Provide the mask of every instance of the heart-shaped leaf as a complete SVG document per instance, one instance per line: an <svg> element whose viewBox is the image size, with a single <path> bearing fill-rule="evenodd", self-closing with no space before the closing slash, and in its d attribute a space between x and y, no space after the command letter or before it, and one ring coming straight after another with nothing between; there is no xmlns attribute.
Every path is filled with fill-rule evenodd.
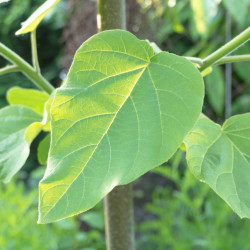
<svg viewBox="0 0 250 250"><path fill-rule="evenodd" d="M34 31L47 13L59 2L61 1L59 0L47 0L24 22L22 23L22 27L16 32L16 36L17 35L28 33Z"/></svg>
<svg viewBox="0 0 250 250"><path fill-rule="evenodd" d="M188 164L191 170L198 179L208 184L222 199L226 201L233 210L241 217L246 217L250 218L250 200L249 196L250 188L249 175L250 177L250 113L234 116L226 121L222 127L202 115L191 132L187 136L184 141L187 149L187 158Z"/></svg>
<svg viewBox="0 0 250 250"><path fill-rule="evenodd" d="M8 106L0 110L0 181L9 182L13 175L17 173L19 169L23 166L29 154L29 146L32 141L37 134L41 131L42 127L41 123L37 121L42 121L42 116L31 109L27 107L14 105L12 106Z"/></svg>
<svg viewBox="0 0 250 250"><path fill-rule="evenodd" d="M52 142L49 154L48 165L45 175L40 184L40 208L39 223L47 223L82 212L92 207L116 186L129 183L156 166L161 164L170 158L180 145L188 131L193 127L200 114L203 101L204 90L202 77L197 69L187 60L176 55L164 52L154 55L151 46L145 41L141 41L128 32L119 30L101 32L92 37L82 45L76 54L65 84L57 90L51 109L51 116Z"/></svg>

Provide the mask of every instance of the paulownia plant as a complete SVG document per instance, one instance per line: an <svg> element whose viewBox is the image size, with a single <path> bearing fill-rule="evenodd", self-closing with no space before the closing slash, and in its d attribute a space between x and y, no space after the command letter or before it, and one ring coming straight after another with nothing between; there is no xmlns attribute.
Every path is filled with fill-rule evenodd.
<svg viewBox="0 0 250 250"><path fill-rule="evenodd" d="M113 29L98 33L82 44L76 53L65 82L56 90L40 73L36 45L36 30L38 25L49 10L57 4L60 0L47 0L39 9L34 12L16 33L17 35L31 33L33 67L0 42L0 54L12 64L0 69L0 75L17 71L23 73L42 90L15 88L8 90L7 99L10 105L0 110L0 179L7 184L24 164L29 154L29 148L32 141L42 130L49 133L41 142L38 148L38 160L48 166L39 186L39 216L38 223L50 223L86 211L94 206L117 186L130 183L148 171L170 159L181 145L185 145L187 160L190 169L197 178L206 183L241 217L250 217L250 113L230 117L221 127L201 113L204 95L203 77L209 68L217 64L250 60L250 55L234 56L226 56L250 39L250 27L224 46L204 59L194 58L187 58L166 52L160 52L155 45L137 38L132 34L124 30L124 1L98 0L99 12L98 17L100 30ZM120 247L111 243L107 244L109 249L133 249L133 243Z"/></svg>

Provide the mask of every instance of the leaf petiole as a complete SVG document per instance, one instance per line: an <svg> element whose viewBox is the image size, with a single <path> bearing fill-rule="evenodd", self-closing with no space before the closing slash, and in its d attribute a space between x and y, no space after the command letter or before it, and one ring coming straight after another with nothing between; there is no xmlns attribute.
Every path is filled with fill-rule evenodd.
<svg viewBox="0 0 250 250"><path fill-rule="evenodd" d="M38 59L37 48L36 33L36 29L32 31L31 32L31 40L32 54L32 58L33 66L35 70L39 75L40 73L40 69Z"/></svg>
<svg viewBox="0 0 250 250"><path fill-rule="evenodd" d="M18 67L19 66L14 65L10 65L5 67L4 67L0 69L0 75L8 74L9 73L16 72L20 71Z"/></svg>

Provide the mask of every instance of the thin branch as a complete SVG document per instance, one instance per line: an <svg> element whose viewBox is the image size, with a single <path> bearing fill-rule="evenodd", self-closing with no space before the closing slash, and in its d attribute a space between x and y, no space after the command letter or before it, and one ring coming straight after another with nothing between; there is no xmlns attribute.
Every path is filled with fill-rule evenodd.
<svg viewBox="0 0 250 250"><path fill-rule="evenodd" d="M222 58L212 65L217 65L229 63L242 62L246 61L250 61L250 54L245 54L247 55L243 55L227 56Z"/></svg>
<svg viewBox="0 0 250 250"><path fill-rule="evenodd" d="M32 58L33 66L35 70L38 74L40 74L40 70L38 58L37 49L36 33L36 30L33 30L31 33L31 40L32 54Z"/></svg>
<svg viewBox="0 0 250 250"><path fill-rule="evenodd" d="M18 67L15 65L11 65L9 66L5 66L7 67L0 68L0 75L8 74L9 73L16 72L20 71Z"/></svg>
<svg viewBox="0 0 250 250"><path fill-rule="evenodd" d="M36 72L34 68L18 55L7 47L4 44L0 43L0 55L1 55L10 62L11 62L18 67L20 72L21 72L26 76L34 83L40 88L49 94L51 94L54 89L54 87L40 74Z"/></svg>
<svg viewBox="0 0 250 250"><path fill-rule="evenodd" d="M250 27L249 27L229 42L204 59L203 58L203 63L201 67L200 66L200 71L202 71L206 69L208 67L214 64L219 60L235 50L236 49L242 45L250 39Z"/></svg>

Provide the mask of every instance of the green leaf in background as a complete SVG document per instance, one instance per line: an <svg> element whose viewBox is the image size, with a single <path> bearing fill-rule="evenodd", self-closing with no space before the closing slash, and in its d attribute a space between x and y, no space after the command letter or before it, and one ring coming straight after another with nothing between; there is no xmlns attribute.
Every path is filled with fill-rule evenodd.
<svg viewBox="0 0 250 250"><path fill-rule="evenodd" d="M40 194L39 223L46 223L58 220L90 209L116 186L126 184L134 180L146 172L168 160L174 153L180 145L184 137L194 125L200 114L203 101L204 89L202 77L198 70L185 58L164 52L153 55L153 50L146 41L141 41L129 32L118 30L101 32L84 43L77 52L66 81L57 91L51 109L51 122L52 136L47 169L44 177L40 183Z"/></svg>
<svg viewBox="0 0 250 250"><path fill-rule="evenodd" d="M215 20L215 17L217 14L220 1L216 0L191 0L191 6L195 23L195 26L198 33L202 35L206 35L211 25Z"/></svg>
<svg viewBox="0 0 250 250"><path fill-rule="evenodd" d="M22 23L22 27L16 33L16 35L24 34L30 32L34 31L47 13L59 2L61 1L59 0L47 0L24 22Z"/></svg>
<svg viewBox="0 0 250 250"><path fill-rule="evenodd" d="M45 103L48 101L49 97L45 92L39 90L31 89L26 89L18 87L12 87L7 93L7 100L9 104L14 105L20 105L28 107L41 114L43 114L44 110Z"/></svg>
<svg viewBox="0 0 250 250"><path fill-rule="evenodd" d="M42 120L42 116L28 107L14 105L12 106L8 106L0 110L0 181L9 182L13 175L17 173L19 169L23 166L29 154L29 146L32 141L37 134L41 131L42 125L38 122Z"/></svg>
<svg viewBox="0 0 250 250"><path fill-rule="evenodd" d="M50 144L50 134L49 134L47 135L46 135L44 139L40 142L38 146L37 153L39 163L43 165L47 165L47 161L48 155Z"/></svg>
<svg viewBox="0 0 250 250"><path fill-rule="evenodd" d="M249 73L250 66L250 62L248 61L244 61L246 62L238 62L234 64L233 65L234 68L236 72L240 77L242 80L249 84L250 84ZM248 42L241 47L236 50L235 54L239 55L244 54L250 54L250 43Z"/></svg>
<svg viewBox="0 0 250 250"><path fill-rule="evenodd" d="M81 219L86 223L93 228L102 229L106 228L105 227L104 222L104 218L103 214L102 214L99 212L92 211L88 211L87 213L82 214Z"/></svg>
<svg viewBox="0 0 250 250"><path fill-rule="evenodd" d="M250 201L249 197L250 189L250 184L249 180L250 172L250 113L234 116L225 121L222 127L206 117L202 115L192 130L187 136L184 141L187 149L187 158L188 164L192 172L199 180L208 184L241 218L245 217L250 218Z"/></svg>
<svg viewBox="0 0 250 250"><path fill-rule="evenodd" d="M214 67L212 72L205 77L205 88L209 103L212 107L215 112L218 116L223 116L224 106L225 87L224 78L220 67Z"/></svg>
<svg viewBox="0 0 250 250"><path fill-rule="evenodd" d="M249 25L249 23L247 24L246 21L247 17L249 13L250 7L250 0L239 0L241 1L235 0L223 0L222 2L228 10L232 16L233 18L241 28L246 27L248 27L244 25Z"/></svg>
<svg viewBox="0 0 250 250"><path fill-rule="evenodd" d="M232 114L238 114L245 113L250 111L250 94L243 94L241 95L234 100L232 104Z"/></svg>

